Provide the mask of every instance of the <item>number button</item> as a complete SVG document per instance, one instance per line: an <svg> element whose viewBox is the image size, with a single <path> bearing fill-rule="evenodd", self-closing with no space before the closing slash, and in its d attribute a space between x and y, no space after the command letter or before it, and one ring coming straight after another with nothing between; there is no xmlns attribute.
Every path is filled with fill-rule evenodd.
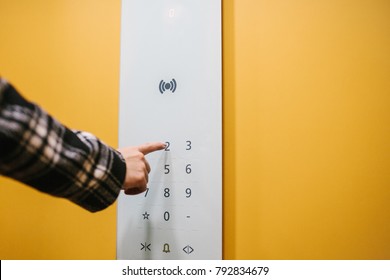
<svg viewBox="0 0 390 280"><path fill-rule="evenodd" d="M186 149L187 151L192 149L192 141L188 140L186 142Z"/></svg>
<svg viewBox="0 0 390 280"><path fill-rule="evenodd" d="M169 198L170 196L170 189L169 188L165 188L164 191L164 196L165 198Z"/></svg>
<svg viewBox="0 0 390 280"><path fill-rule="evenodd" d="M192 192L191 188L186 188L185 192L186 194L186 198L190 198L192 196Z"/></svg>
<svg viewBox="0 0 390 280"><path fill-rule="evenodd" d="M185 171L186 171L187 174L191 174L192 172L191 164L187 164L186 167Z"/></svg>
<svg viewBox="0 0 390 280"><path fill-rule="evenodd" d="M169 174L170 172L170 166L171 165L167 164L165 165L164 166L164 174Z"/></svg>
<svg viewBox="0 0 390 280"><path fill-rule="evenodd" d="M169 221L170 217L170 213L167 211L165 211L163 216L165 221Z"/></svg>

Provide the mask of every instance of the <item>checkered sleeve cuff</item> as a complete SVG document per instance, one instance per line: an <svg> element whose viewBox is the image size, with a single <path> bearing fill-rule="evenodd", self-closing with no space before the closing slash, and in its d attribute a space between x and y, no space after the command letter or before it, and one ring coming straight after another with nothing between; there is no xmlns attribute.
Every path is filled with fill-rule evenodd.
<svg viewBox="0 0 390 280"><path fill-rule="evenodd" d="M49 115L38 106L27 101L21 96L17 92L12 86L8 86L1 95L0 106L0 174L13 178L33 187L38 190L54 196L65 198L92 212L103 210L115 201L122 187L126 171L125 161L116 151L91 134L80 131L71 131Z"/></svg>

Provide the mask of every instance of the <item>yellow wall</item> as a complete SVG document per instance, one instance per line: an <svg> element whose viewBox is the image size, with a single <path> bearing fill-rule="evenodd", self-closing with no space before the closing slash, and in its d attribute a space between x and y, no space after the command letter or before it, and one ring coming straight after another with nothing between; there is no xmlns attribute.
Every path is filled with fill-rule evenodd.
<svg viewBox="0 0 390 280"><path fill-rule="evenodd" d="M120 1L104 0L52 0L0 0L0 74L8 78L25 96L41 105L58 119L70 127L90 131L112 146L117 146L119 71L120 15ZM0 259L115 259L116 236L115 205L98 214L92 214L62 199L53 198L4 178L0 178Z"/></svg>
<svg viewBox="0 0 390 280"><path fill-rule="evenodd" d="M390 259L390 253L390 2L385 0L279 0L273 1L239 0L225 1L224 44L224 80L225 202L225 257L243 259Z"/></svg>
<svg viewBox="0 0 390 280"><path fill-rule="evenodd" d="M223 4L224 98L224 257L228 259L375 259L390 258L390 109L390 16L390 3L385 0L317 0L274 1L254 0L224 0ZM0 0L0 75L6 76L29 98L40 104L68 126L93 132L110 145L116 146L119 73L120 0L58 0L54 1ZM91 214L66 201L49 197L7 179L0 178L0 259L85 259L110 259L115 257L115 206L97 214Z"/></svg>

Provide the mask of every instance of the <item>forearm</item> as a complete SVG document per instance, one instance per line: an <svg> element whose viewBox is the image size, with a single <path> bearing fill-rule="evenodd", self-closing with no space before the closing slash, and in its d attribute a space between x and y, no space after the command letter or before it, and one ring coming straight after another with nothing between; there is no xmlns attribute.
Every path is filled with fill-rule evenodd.
<svg viewBox="0 0 390 280"><path fill-rule="evenodd" d="M7 86L0 95L0 173L29 185L43 192L56 196L66 198L92 212L101 210L112 204L116 199L121 189L126 172L126 165L119 153L88 133L77 131L72 131L62 125L36 105L27 101L17 93L13 86Z"/></svg>

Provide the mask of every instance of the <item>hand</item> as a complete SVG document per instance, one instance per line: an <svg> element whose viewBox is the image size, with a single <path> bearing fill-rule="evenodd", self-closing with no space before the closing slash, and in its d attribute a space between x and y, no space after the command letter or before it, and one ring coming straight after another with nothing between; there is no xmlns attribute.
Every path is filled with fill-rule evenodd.
<svg viewBox="0 0 390 280"><path fill-rule="evenodd" d="M126 162L126 174L124 182L123 187L125 194L135 195L144 192L146 189L148 181L148 175L151 169L150 166L145 157L145 155L155 151L161 150L165 148L165 143L157 142L147 143L139 146L127 147L122 149L118 149L124 158Z"/></svg>

